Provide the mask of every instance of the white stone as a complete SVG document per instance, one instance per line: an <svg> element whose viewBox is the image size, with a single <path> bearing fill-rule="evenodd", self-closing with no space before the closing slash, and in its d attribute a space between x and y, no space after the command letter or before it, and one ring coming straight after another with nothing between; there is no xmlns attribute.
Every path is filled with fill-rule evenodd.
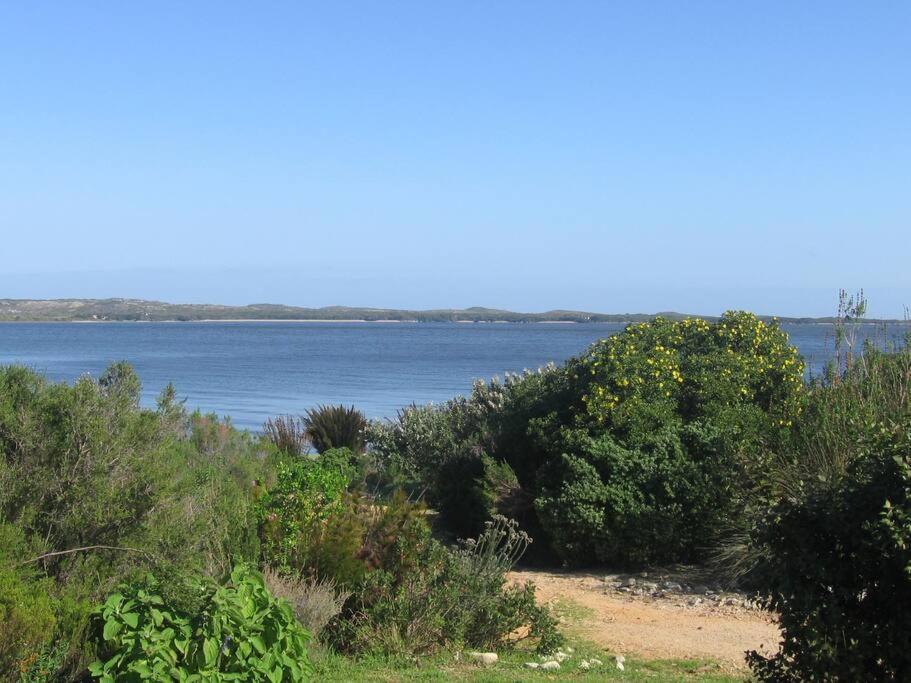
<svg viewBox="0 0 911 683"><path fill-rule="evenodd" d="M592 665L600 666L602 665L602 661L596 658L593 658L589 660Z"/></svg>
<svg viewBox="0 0 911 683"><path fill-rule="evenodd" d="M586 660L582 660L578 666L582 669L587 670L591 667L590 663Z"/></svg>
<svg viewBox="0 0 911 683"><path fill-rule="evenodd" d="M484 665L491 665L497 663L498 659L498 654L491 652L469 652L468 655L473 659Z"/></svg>
<svg viewBox="0 0 911 683"><path fill-rule="evenodd" d="M561 663L570 657L570 655L564 652L558 651L552 658Z"/></svg>
<svg viewBox="0 0 911 683"><path fill-rule="evenodd" d="M545 662L539 667L543 670L555 670L560 669L560 662L553 660Z"/></svg>
<svg viewBox="0 0 911 683"><path fill-rule="evenodd" d="M537 662L526 662L525 665L526 668L534 669L538 669L541 665Z"/></svg>
<svg viewBox="0 0 911 683"><path fill-rule="evenodd" d="M622 671L626 668L624 667L625 657L622 655L615 656L615 661L617 669Z"/></svg>

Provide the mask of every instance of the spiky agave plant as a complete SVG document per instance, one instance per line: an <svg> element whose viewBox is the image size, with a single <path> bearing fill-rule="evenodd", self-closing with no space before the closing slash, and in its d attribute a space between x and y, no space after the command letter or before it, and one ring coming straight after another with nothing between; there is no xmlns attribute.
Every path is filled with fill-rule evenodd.
<svg viewBox="0 0 911 683"><path fill-rule="evenodd" d="M332 448L347 448L358 454L363 453L366 447L365 432L367 421L364 415L353 406L347 407L342 405L334 406L321 405L316 408L308 410L303 418L303 422L306 434L314 448L320 453Z"/></svg>

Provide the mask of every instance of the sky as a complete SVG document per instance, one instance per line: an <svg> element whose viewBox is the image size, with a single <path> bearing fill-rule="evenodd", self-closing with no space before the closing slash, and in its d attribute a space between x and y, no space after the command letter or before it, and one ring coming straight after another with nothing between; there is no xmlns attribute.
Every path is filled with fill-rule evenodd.
<svg viewBox="0 0 911 683"><path fill-rule="evenodd" d="M554 2L492 0L447 2L41 2L0 3L0 298L135 297L181 302L272 303L423 308L485 306L531 311L561 308L615 313L675 310L709 315L737 307L780 316L833 314L838 287L867 290L872 315L900 318L911 297L911 2Z"/></svg>

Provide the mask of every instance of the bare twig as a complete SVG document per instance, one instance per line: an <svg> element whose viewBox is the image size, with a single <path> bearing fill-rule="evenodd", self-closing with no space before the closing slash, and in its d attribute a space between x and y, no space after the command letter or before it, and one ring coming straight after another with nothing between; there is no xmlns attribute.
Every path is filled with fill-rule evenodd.
<svg viewBox="0 0 911 683"><path fill-rule="evenodd" d="M150 558L154 558L153 554L147 551L138 548L101 545L93 545L89 546L76 548L65 550L46 553L20 563L18 566L40 561L51 557L65 555L74 553L101 549L108 550L113 550L139 553L145 555Z"/></svg>

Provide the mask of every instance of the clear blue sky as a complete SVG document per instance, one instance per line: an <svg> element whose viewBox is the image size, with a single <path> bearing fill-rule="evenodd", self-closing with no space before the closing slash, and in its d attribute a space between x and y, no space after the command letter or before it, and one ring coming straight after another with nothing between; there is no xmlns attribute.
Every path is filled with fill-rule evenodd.
<svg viewBox="0 0 911 683"><path fill-rule="evenodd" d="M358 2L29 2L0 5L0 297L124 296L224 303L270 302L418 307L488 305L531 311L560 307L613 312L675 309L709 314L737 306L777 314L829 314L839 286L868 289L874 314L900 316L911 296L911 4L907 2Z"/></svg>

